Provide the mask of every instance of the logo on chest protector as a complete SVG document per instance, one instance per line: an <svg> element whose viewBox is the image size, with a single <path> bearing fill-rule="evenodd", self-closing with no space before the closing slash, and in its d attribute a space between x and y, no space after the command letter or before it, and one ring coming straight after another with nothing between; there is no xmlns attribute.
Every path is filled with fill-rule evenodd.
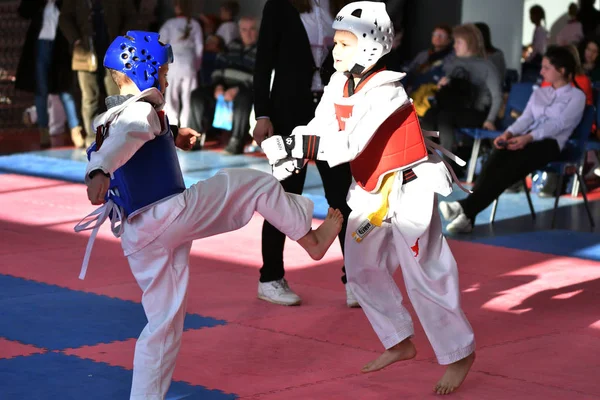
<svg viewBox="0 0 600 400"><path fill-rule="evenodd" d="M289 137L288 136L285 140L286 145L288 146L292 146L293 142L293 138Z"/></svg>

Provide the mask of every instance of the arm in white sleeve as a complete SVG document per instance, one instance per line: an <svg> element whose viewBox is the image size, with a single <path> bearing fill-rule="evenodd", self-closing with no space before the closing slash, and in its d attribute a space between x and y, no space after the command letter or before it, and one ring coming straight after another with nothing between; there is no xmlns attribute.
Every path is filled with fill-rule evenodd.
<svg viewBox="0 0 600 400"><path fill-rule="evenodd" d="M566 107L559 115L549 118L534 129L530 133L534 140L537 141L547 138L554 138L562 132L566 131L571 132L576 128L582 118L586 100L583 92L578 91L577 95L573 96L568 103Z"/></svg>
<svg viewBox="0 0 600 400"><path fill-rule="evenodd" d="M409 102L408 96L399 82L386 84L371 90L359 104L355 104L352 117L347 121L345 130L321 136L319 140L316 159L326 161L332 167L355 159L366 147L381 124L400 107Z"/></svg>
<svg viewBox="0 0 600 400"><path fill-rule="evenodd" d="M519 135L524 133L533 123L534 119L532 111L532 107L536 97L536 92L534 91L527 103L526 107L524 111L513 124L510 125L506 130L510 132L514 135Z"/></svg>
<svg viewBox="0 0 600 400"><path fill-rule="evenodd" d="M339 90L338 85L334 88L330 85L325 86L323 95L315 111L315 117L305 126L299 126L292 131L292 134L311 134L321 136L331 134L335 134L339 132L339 124L336 115L333 90Z"/></svg>
<svg viewBox="0 0 600 400"><path fill-rule="evenodd" d="M150 103L144 102L136 102L129 105L113 122L109 127L108 134L102 143L100 149L91 153L89 162L86 169L85 180L87 184L90 172L96 170L100 170L107 174L111 175L131 158L146 142L153 139L161 133L161 125L158 115Z"/></svg>

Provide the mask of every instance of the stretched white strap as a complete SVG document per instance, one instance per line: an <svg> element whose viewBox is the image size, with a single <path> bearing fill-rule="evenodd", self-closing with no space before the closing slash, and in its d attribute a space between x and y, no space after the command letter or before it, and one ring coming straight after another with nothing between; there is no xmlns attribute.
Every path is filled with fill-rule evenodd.
<svg viewBox="0 0 600 400"><path fill-rule="evenodd" d="M466 165L466 162L455 155L440 145L426 138L425 139L426 147L432 151L438 150L451 159L459 165L462 166ZM441 158L451 175L453 180L457 185L460 189L471 195L472 191L464 187L456 176L454 171L447 161ZM426 132L431 133L430 130Z"/></svg>
<svg viewBox="0 0 600 400"><path fill-rule="evenodd" d="M111 214L111 230L117 238L121 236L124 227L122 222L123 210L110 199L107 202L82 219L74 228L75 232L80 232L86 230L92 229L92 233L88 241L79 279L83 280L86 274L93 245L99 229L99 228Z"/></svg>

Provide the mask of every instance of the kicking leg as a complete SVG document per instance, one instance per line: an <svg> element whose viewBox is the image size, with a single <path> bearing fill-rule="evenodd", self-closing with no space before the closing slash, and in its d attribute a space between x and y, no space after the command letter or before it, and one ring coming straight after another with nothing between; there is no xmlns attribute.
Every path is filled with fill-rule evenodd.
<svg viewBox="0 0 600 400"><path fill-rule="evenodd" d="M330 211L325 221L320 227L313 231L311 227L314 203L306 197L285 192L281 184L272 175L253 169L226 169L218 172L215 176L195 184L184 192L182 210L169 229L171 239L175 243L190 241L240 229L250 221L256 211L272 225L291 239L298 242L309 254L312 258L321 259L341 229L342 219L338 210Z"/></svg>
<svg viewBox="0 0 600 400"><path fill-rule="evenodd" d="M329 208L325 221L315 230L311 230L304 236L297 241L307 252L313 260L320 260L325 254L341 230L343 221L343 217L340 211Z"/></svg>

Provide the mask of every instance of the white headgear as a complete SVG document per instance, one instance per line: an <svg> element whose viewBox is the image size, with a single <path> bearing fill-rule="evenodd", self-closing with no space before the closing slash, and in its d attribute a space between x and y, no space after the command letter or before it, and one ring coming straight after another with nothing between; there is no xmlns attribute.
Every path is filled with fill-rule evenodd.
<svg viewBox="0 0 600 400"><path fill-rule="evenodd" d="M343 7L337 15L332 26L334 30L348 31L354 34L358 39L358 49L353 59L349 64L349 72L356 74L360 74L366 69L372 66L382 57L391 51L392 44L394 37L394 28L389 16L386 11L386 7L384 3L371 1L360 1L353 2Z"/></svg>

